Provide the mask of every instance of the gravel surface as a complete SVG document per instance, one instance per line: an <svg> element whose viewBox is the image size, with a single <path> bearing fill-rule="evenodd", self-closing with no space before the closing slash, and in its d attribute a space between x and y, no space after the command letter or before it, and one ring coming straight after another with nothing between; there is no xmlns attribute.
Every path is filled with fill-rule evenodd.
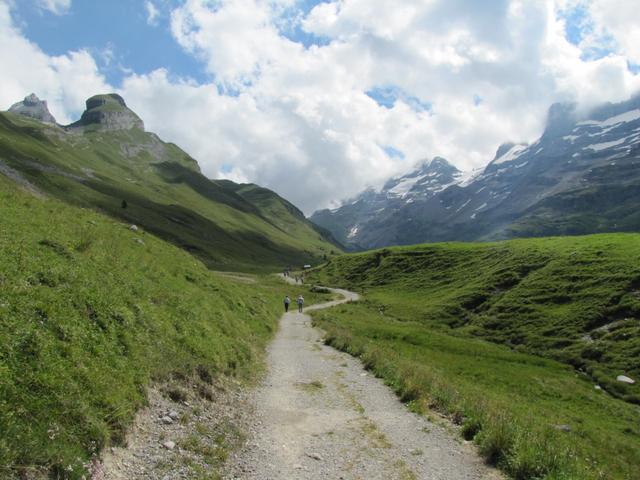
<svg viewBox="0 0 640 480"><path fill-rule="evenodd" d="M148 391L149 406L138 413L127 437L125 446L111 448L104 452L102 461L94 464L91 480L170 480L215 479L229 451L239 448L244 438L241 432L249 420L251 408L248 402L247 393L240 388L239 384L230 381L225 384L210 385L199 383L175 385L170 384L156 385ZM167 393L180 391L186 398L174 402Z"/></svg>
<svg viewBox="0 0 640 480"><path fill-rule="evenodd" d="M320 331L312 327L309 315L290 312L282 316L279 332L268 350L268 373L259 388L246 390L232 380L214 385L198 383L156 385L148 391L149 406L139 412L127 438L125 447L112 448L104 452L102 462L94 462L92 480L157 480L198 479L257 479L263 480L324 479L452 479L502 479L498 472L484 465L471 444L461 441L446 421L434 423L409 411L383 383L366 372L358 360L323 344ZM341 290L333 290L344 296L343 300L307 307L305 311L328 307L357 298L356 294ZM181 398L172 400L169 392L181 392Z"/></svg>
<svg viewBox="0 0 640 480"><path fill-rule="evenodd" d="M309 315L290 312L282 317L280 329L268 352L269 373L262 384L250 397L249 404L253 413L247 425L247 441L243 449L232 454L223 478L230 479L443 479L502 479L496 471L484 465L471 445L461 441L445 426L430 422L423 417L410 412L383 383L366 372L358 360L323 344L320 332L312 327ZM345 296L344 300L310 307L306 309L325 308L357 298L356 294L341 290L335 290Z"/></svg>

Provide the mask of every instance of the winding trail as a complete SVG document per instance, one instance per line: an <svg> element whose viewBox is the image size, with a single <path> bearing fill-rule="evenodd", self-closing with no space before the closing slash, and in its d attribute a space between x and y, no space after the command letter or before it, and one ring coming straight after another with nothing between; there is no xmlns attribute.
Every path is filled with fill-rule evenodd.
<svg viewBox="0 0 640 480"><path fill-rule="evenodd" d="M268 352L269 373L253 396L251 403L255 411L246 447L231 457L225 478L232 479L288 480L293 479L456 479L502 479L496 471L484 465L471 446L457 439L454 433L409 411L388 387L365 371L358 360L323 344L320 331L312 327L309 315L290 311L282 316L279 331ZM309 307L305 311L331 307L358 298L357 294L343 290L331 289L345 298Z"/></svg>

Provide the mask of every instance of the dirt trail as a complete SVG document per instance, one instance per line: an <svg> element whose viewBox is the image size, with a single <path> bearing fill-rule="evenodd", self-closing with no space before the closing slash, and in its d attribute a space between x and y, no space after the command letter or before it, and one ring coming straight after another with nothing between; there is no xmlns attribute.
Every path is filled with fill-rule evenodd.
<svg viewBox="0 0 640 480"><path fill-rule="evenodd" d="M309 315L290 312L282 316L280 329L268 352L269 373L261 386L256 390L251 402L255 411L246 447L231 457L225 479L386 479L497 479L501 477L496 471L485 466L471 446L457 440L453 433L407 410L388 387L365 371L359 361L322 343L320 332L312 327ZM334 290L344 296L342 300L309 307L304 310L325 308L357 298L356 294L342 290Z"/></svg>

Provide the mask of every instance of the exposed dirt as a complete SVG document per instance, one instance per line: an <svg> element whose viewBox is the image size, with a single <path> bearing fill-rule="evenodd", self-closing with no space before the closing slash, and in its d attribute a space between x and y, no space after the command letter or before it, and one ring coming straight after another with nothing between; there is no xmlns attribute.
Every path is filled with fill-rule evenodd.
<svg viewBox="0 0 640 480"><path fill-rule="evenodd" d="M225 478L234 479L493 479L502 478L496 471L484 465L471 446L459 440L442 425L429 422L425 418L410 412L383 383L366 372L359 361L322 343L320 332L311 326L310 316L291 311L283 316L279 332L268 352L269 374L253 396L254 421L250 425L247 444L244 449L232 455ZM310 307L306 310L324 308L356 298L356 294L340 290L335 290L345 296L344 300Z"/></svg>

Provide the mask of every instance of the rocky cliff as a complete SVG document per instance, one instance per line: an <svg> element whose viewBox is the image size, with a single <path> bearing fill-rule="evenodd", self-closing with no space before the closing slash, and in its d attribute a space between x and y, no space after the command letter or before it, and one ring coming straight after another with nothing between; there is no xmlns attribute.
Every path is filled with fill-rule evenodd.
<svg viewBox="0 0 640 480"><path fill-rule="evenodd" d="M46 123L55 124L56 120L55 119L48 109L47 102L38 98L33 92L22 100L12 105L9 110L11 112L35 119Z"/></svg>
<svg viewBox="0 0 640 480"><path fill-rule="evenodd" d="M144 123L135 113L128 108L123 98L119 95L114 93L91 96L86 102L86 109L83 113L79 121L69 126L71 128L89 127L92 126L101 130L124 130L137 129L144 130Z"/></svg>

